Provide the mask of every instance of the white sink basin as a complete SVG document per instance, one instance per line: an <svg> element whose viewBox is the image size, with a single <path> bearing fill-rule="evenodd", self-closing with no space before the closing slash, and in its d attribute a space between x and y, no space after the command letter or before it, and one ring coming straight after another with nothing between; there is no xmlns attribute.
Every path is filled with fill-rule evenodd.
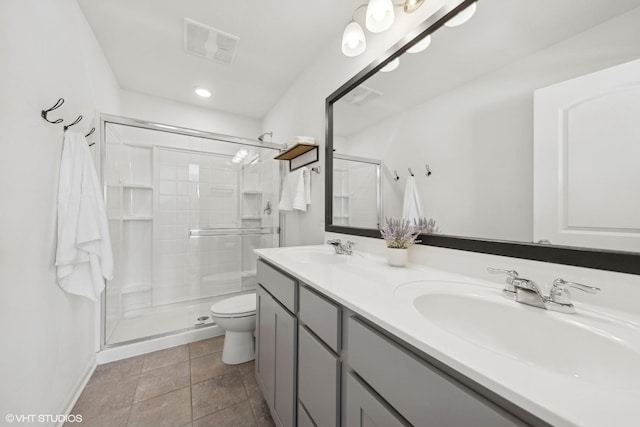
<svg viewBox="0 0 640 427"><path fill-rule="evenodd" d="M290 260L294 262L309 264L320 264L324 265L329 264L339 264L346 263L352 255L337 255L334 250L330 248L292 248L290 249L283 250L282 254Z"/></svg>
<svg viewBox="0 0 640 427"><path fill-rule="evenodd" d="M533 367L542 369L583 381L619 388L636 390L640 381L640 353L638 349L638 325L592 314L563 314L527 306L502 297L499 289L465 283L437 281L412 282L397 289L396 295L411 299L413 307L422 318L431 325L474 345Z"/></svg>

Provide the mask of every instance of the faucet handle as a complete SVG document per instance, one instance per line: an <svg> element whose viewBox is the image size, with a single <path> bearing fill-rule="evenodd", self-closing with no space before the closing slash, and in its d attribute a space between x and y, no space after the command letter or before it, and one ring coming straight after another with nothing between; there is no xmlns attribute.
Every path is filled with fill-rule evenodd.
<svg viewBox="0 0 640 427"><path fill-rule="evenodd" d="M556 278L553 283L550 293L549 300L559 304L571 304L571 296L568 289L569 287L577 289L589 293L594 294L600 291L602 289L595 287L589 286L582 284L574 282L570 282L565 280L561 278Z"/></svg>
<svg viewBox="0 0 640 427"><path fill-rule="evenodd" d="M351 241L347 241L345 244L345 246L347 249L351 249L353 246L357 245L356 243Z"/></svg>
<svg viewBox="0 0 640 427"><path fill-rule="evenodd" d="M514 270L509 270L489 267L487 270L489 273L496 274L504 274L507 276L506 281L506 285L503 290L503 294L509 298L513 298L516 292L516 289L513 283L515 278L516 279L519 277L518 272Z"/></svg>
<svg viewBox="0 0 640 427"><path fill-rule="evenodd" d="M341 239L330 239L332 240L327 240L327 242L326 243L330 245L337 246L341 245Z"/></svg>

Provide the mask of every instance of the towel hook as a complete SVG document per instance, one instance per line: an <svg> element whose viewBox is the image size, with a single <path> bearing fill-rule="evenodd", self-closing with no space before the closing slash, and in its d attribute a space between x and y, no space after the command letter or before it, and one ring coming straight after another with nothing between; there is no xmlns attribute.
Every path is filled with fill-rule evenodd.
<svg viewBox="0 0 640 427"><path fill-rule="evenodd" d="M424 174L428 177L431 176L432 172L430 170L429 164L425 164L426 174Z"/></svg>
<svg viewBox="0 0 640 427"><path fill-rule="evenodd" d="M64 121L62 120L64 119L58 119L54 121L52 121L47 118L47 114L52 111L57 109L65 103L63 102L65 102L63 98L59 98L54 106L46 110L42 110L41 113L41 117L46 121L52 124L58 124Z"/></svg>
<svg viewBox="0 0 640 427"><path fill-rule="evenodd" d="M396 170L394 170L394 180L397 181L401 178L398 175Z"/></svg>
<svg viewBox="0 0 640 427"><path fill-rule="evenodd" d="M64 131L67 131L69 127L73 126L80 122L83 118L83 116L81 115L79 115L76 120L72 123L64 126Z"/></svg>
<svg viewBox="0 0 640 427"><path fill-rule="evenodd" d="M95 127L93 127L89 132L89 133L85 135L85 138L90 136L91 135L95 132Z"/></svg>
<svg viewBox="0 0 640 427"><path fill-rule="evenodd" d="M413 178L414 175L411 169L412 168L408 168L409 175L410 174Z"/></svg>
<svg viewBox="0 0 640 427"><path fill-rule="evenodd" d="M319 165L318 167L312 167L311 170L312 171L318 174L320 174L321 170Z"/></svg>

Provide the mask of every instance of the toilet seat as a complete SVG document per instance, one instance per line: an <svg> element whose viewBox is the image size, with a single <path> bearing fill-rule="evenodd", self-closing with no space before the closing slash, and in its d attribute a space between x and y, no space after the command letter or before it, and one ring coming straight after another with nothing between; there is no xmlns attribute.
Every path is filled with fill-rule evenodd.
<svg viewBox="0 0 640 427"><path fill-rule="evenodd" d="M247 317L255 314L256 308L256 293L250 293L227 298L212 304L210 310L213 316L224 318Z"/></svg>

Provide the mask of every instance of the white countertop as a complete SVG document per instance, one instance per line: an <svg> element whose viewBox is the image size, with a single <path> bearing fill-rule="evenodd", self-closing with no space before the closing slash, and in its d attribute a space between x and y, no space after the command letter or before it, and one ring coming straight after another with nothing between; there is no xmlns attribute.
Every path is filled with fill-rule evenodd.
<svg viewBox="0 0 640 427"><path fill-rule="evenodd" d="M345 264L315 264L307 262L296 262L291 255L293 251L305 248L315 250L331 250L325 245L290 248L256 249L255 254L299 279L306 284L408 343L554 426L640 426L640 383L633 389L606 386L526 364L464 340L427 322L406 298L399 298L397 291L405 283L426 280L470 282L485 287L499 295L503 287L498 284L418 265L396 268L388 266L384 258L356 251ZM539 344L548 346L551 353L555 348L553 342ZM567 314L553 313L552 316L577 316ZM516 324L513 330L526 335L526 330L519 331ZM609 362L603 359L603 366ZM579 314L581 308L576 304Z"/></svg>

